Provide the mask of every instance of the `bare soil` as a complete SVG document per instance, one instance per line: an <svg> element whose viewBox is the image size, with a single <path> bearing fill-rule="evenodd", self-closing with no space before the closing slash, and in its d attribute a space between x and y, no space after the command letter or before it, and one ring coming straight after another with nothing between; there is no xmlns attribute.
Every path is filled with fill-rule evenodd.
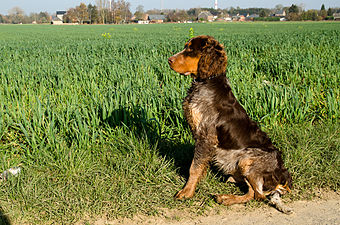
<svg viewBox="0 0 340 225"><path fill-rule="evenodd" d="M162 217L155 217L137 216L132 219L125 219L110 221L104 219L100 219L90 224L100 225L107 224L120 224L124 225L137 224L177 225L183 224L188 225L206 224L219 225L225 224L242 225L254 224L275 225L292 224L296 225L325 224L329 225L334 224L340 224L340 192L328 192L323 194L319 198L309 201L293 201L286 204L294 210L294 213L289 215L284 214L278 211L274 208L264 204L262 207L249 209L249 207L242 205L235 205L230 207L226 207L218 212L213 210L206 215L202 216L195 216L181 212L168 210Z"/></svg>

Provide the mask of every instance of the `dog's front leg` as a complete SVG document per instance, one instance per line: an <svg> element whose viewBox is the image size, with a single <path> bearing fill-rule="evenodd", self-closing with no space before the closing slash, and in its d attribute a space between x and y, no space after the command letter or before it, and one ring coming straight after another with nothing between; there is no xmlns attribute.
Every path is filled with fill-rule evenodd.
<svg viewBox="0 0 340 225"><path fill-rule="evenodd" d="M277 209L282 212L286 214L290 214L293 213L293 210L290 208L284 205L280 197L280 196L279 192L275 192L270 198L270 204L271 204Z"/></svg>
<svg viewBox="0 0 340 225"><path fill-rule="evenodd" d="M212 158L212 147L207 143L196 143L195 149L194 156L189 172L189 178L185 185L183 189L178 192L175 196L176 199L185 199L193 197L196 187L200 180L206 173L208 165Z"/></svg>

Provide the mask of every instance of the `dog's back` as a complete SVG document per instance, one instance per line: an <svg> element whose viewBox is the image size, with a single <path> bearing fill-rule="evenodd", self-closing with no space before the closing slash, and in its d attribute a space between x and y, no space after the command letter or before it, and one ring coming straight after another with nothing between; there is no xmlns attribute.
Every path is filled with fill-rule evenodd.
<svg viewBox="0 0 340 225"><path fill-rule="evenodd" d="M246 112L236 99L231 90L231 88L224 74L213 79L207 80L204 82L194 82L188 92L188 94L184 101L184 109L185 115L192 129L195 138L204 138L208 135L217 137L218 147L225 149L257 148L257 147L269 149L273 146L271 141L265 133L261 131L257 124L249 118Z"/></svg>

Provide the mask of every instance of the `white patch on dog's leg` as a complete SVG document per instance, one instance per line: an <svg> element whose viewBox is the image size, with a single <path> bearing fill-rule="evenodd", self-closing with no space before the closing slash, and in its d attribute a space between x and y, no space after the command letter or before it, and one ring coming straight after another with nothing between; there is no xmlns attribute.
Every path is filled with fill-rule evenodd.
<svg viewBox="0 0 340 225"><path fill-rule="evenodd" d="M227 182L236 183L235 179L231 176L227 179Z"/></svg>
<svg viewBox="0 0 340 225"><path fill-rule="evenodd" d="M282 201L281 202L280 194L277 192L275 192L270 198L270 203L275 206L275 208L282 212L286 214L290 214L293 213L293 210L290 208L284 205Z"/></svg>
<svg viewBox="0 0 340 225"><path fill-rule="evenodd" d="M257 187L256 190L259 194L263 195L263 182L262 181L258 181L257 183Z"/></svg>

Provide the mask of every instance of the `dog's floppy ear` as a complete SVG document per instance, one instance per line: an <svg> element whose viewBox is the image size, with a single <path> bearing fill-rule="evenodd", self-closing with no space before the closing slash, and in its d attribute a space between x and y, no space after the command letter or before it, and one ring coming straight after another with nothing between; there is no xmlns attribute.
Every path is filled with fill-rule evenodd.
<svg viewBox="0 0 340 225"><path fill-rule="evenodd" d="M205 79L211 76L225 74L227 62L227 57L224 50L222 45L212 38L208 38L206 39L202 39L201 42L201 47L202 51L201 53L201 57L198 64L198 72L197 76L201 79Z"/></svg>

